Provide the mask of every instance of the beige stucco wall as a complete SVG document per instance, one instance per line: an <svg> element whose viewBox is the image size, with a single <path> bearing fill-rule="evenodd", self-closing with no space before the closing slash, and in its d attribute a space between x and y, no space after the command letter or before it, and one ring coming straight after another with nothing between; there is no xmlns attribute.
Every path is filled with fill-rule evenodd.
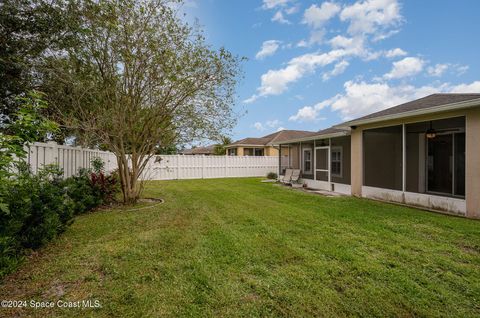
<svg viewBox="0 0 480 318"><path fill-rule="evenodd" d="M352 195L360 197L362 195L363 175L363 130L357 127L357 128L351 131L351 185Z"/></svg>
<svg viewBox="0 0 480 318"><path fill-rule="evenodd" d="M478 139L480 138L480 107L472 109L453 111L429 115L417 116L406 119L399 119L370 124L359 126L351 131L351 170L351 183L352 195L358 196L362 196L363 174L363 130L367 129L383 127L433 120L462 116L466 117L466 195L467 217L474 218L480 218L480 143Z"/></svg>
<svg viewBox="0 0 480 318"><path fill-rule="evenodd" d="M268 146L264 148L265 150L264 152L265 156L278 156L279 153L278 149L271 146ZM282 155L287 155L288 153L288 149L282 149Z"/></svg>
<svg viewBox="0 0 480 318"><path fill-rule="evenodd" d="M466 118L466 194L466 205L467 217L474 218L480 218L480 144L479 140L480 136L480 107L469 111Z"/></svg>
<svg viewBox="0 0 480 318"><path fill-rule="evenodd" d="M255 146L257 147L252 146L248 147L238 146L237 148L236 146L237 152L237 156L244 156L244 148L260 148L264 149L264 155L267 156L278 156L278 148L271 146L261 147L263 146ZM282 148L282 155L287 155L289 154L288 149L289 148L283 147ZM231 149L234 147L230 148Z"/></svg>

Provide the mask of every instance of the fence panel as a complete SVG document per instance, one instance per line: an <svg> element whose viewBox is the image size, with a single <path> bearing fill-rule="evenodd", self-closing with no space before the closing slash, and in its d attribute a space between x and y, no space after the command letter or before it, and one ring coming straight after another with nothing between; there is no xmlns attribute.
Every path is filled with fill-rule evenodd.
<svg viewBox="0 0 480 318"><path fill-rule="evenodd" d="M278 157L218 156L200 156L178 155L161 155L150 161L145 170L142 176L143 179L156 180L187 179L215 178L234 177L247 177L264 176L269 172L278 172Z"/></svg>
<svg viewBox="0 0 480 318"><path fill-rule="evenodd" d="M116 158L113 153L104 151L60 145L59 145L54 142L43 143L37 142L26 147L28 152L26 159L27 162L30 166L33 173L37 173L40 169L49 164L56 164L64 171L64 177L69 177L76 174L80 168L92 168L91 164L91 160L96 157L100 157L105 164L105 170L110 172L117 168Z"/></svg>
<svg viewBox="0 0 480 318"><path fill-rule="evenodd" d="M249 177L264 176L270 172L278 172L278 157L220 156L163 155L151 158L141 178L145 180L199 179L204 178ZM105 164L106 171L111 172L117 168L116 156L110 152L84 148L59 145L54 142L42 143L37 142L27 147L28 151L27 162L35 174L44 166L50 164L57 164L64 172L64 177L69 177L77 173L80 168L92 168L91 160L96 157L100 157Z"/></svg>

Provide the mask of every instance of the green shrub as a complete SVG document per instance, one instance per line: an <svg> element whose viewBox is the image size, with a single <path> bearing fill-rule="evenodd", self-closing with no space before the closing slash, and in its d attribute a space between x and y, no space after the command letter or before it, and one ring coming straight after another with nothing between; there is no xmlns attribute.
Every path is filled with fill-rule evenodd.
<svg viewBox="0 0 480 318"><path fill-rule="evenodd" d="M91 210L103 203L103 201L98 189L93 187L90 178L90 172L85 169L80 169L78 176L74 176L65 180L64 182L64 186L68 197L72 198L73 204L73 210L75 215L81 214Z"/></svg>
<svg viewBox="0 0 480 318"><path fill-rule="evenodd" d="M0 278L15 268L27 249L36 249L47 243L65 230L73 221L73 216L92 210L102 204L111 202L119 188L114 175L105 176L101 171L97 173L86 170L81 170L78 175L62 180L63 172L54 165L47 166L36 175L31 173L27 165L20 162L17 166L17 175L13 178L6 179L0 185L0 196L2 205L0 209Z"/></svg>
<svg viewBox="0 0 480 318"><path fill-rule="evenodd" d="M271 172L269 172L266 177L268 178L266 179L277 179L278 176L277 173Z"/></svg>

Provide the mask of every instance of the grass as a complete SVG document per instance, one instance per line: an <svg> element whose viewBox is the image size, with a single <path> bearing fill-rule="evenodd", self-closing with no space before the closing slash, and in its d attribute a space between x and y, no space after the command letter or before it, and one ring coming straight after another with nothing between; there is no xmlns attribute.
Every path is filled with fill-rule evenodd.
<svg viewBox="0 0 480 318"><path fill-rule="evenodd" d="M79 217L67 232L27 261L16 273L7 277L0 286L0 299L70 301L89 299L99 300L103 307L95 309L0 309L0 316L84 317L233 316L245 317L260 316L382 316L443 316L469 317L480 316L480 222L350 197L331 198L296 191L250 178L159 182L152 182L146 187L145 195L165 198L166 202L156 208L127 212L119 210L101 211Z"/></svg>

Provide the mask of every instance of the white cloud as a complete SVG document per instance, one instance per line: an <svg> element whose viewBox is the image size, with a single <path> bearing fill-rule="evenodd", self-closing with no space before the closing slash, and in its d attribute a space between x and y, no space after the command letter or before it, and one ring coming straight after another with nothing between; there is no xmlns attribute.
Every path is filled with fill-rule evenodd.
<svg viewBox="0 0 480 318"><path fill-rule="evenodd" d="M336 64L335 64L334 68L329 72L327 72L322 75L322 79L325 81L331 78L331 77L339 75L343 73L349 65L349 62L344 60L340 62Z"/></svg>
<svg viewBox="0 0 480 318"><path fill-rule="evenodd" d="M285 13L289 15L296 13L299 11L300 6L296 5L285 9Z"/></svg>
<svg viewBox="0 0 480 318"><path fill-rule="evenodd" d="M394 48L396 49L392 49L385 52L385 56L388 58L392 58L402 56L408 55L406 54L408 53L400 48Z"/></svg>
<svg viewBox="0 0 480 318"><path fill-rule="evenodd" d="M325 35L326 31L323 29L319 29L321 30L315 30L310 33L310 36L308 42L308 46L315 44L321 44Z"/></svg>
<svg viewBox="0 0 480 318"><path fill-rule="evenodd" d="M327 118L323 117L318 117L319 114L321 110L330 105L336 98L336 97L331 98L333 99L329 99L315 105L311 106L306 106L304 107L299 109L296 114L289 117L289 121L304 122L311 122L320 120L324 120Z"/></svg>
<svg viewBox="0 0 480 318"><path fill-rule="evenodd" d="M253 125L255 129L259 130L260 131L266 130L265 129L265 128L261 122L255 122Z"/></svg>
<svg viewBox="0 0 480 318"><path fill-rule="evenodd" d="M274 128L279 126L282 123L277 119L273 120L270 120L266 121L265 125L271 128Z"/></svg>
<svg viewBox="0 0 480 318"><path fill-rule="evenodd" d="M435 85L426 85L418 87L411 85L406 85L392 86L387 83L370 83L362 81L358 82L354 81L347 81L344 85L344 92L319 103L315 106L306 109L306 107L300 109L296 115L290 117L290 120L304 120L314 118L318 115L319 110L329 107L331 110L339 112L343 120L349 120L363 116L372 113L435 93L480 93L480 81L476 81L468 84L462 84L452 85L448 83L443 83Z"/></svg>
<svg viewBox="0 0 480 318"><path fill-rule="evenodd" d="M320 7L314 4L305 10L304 14L303 23L307 24L315 28L319 28L323 26L326 22L335 16L340 10L340 6L335 3L327 1L322 3Z"/></svg>
<svg viewBox="0 0 480 318"><path fill-rule="evenodd" d="M340 49L330 51L330 52L318 54L305 54L292 59L288 63L286 67L276 70L270 70L261 76L261 85L258 89L258 96L278 95L287 90L289 84L295 82L304 76L305 74L313 72L318 66L325 66L332 63L349 54L349 52L345 50Z"/></svg>
<svg viewBox="0 0 480 318"><path fill-rule="evenodd" d="M326 33L326 31L323 26L340 11L340 6L335 3L326 1L328 2L323 2L321 6L312 5L304 11L302 23L306 24L312 28L309 39L308 41L304 40L300 41L297 46L301 47L305 47L310 46L314 44L321 44Z"/></svg>
<svg viewBox="0 0 480 318"><path fill-rule="evenodd" d="M269 41L264 41L260 50L256 55L256 59L262 59L269 56L273 55L278 49L280 47L281 41L275 40L267 40Z"/></svg>
<svg viewBox="0 0 480 318"><path fill-rule="evenodd" d="M271 19L271 21L276 22L283 24L291 24L291 22L289 20L285 19L281 10L280 10L275 13L275 14Z"/></svg>
<svg viewBox="0 0 480 318"><path fill-rule="evenodd" d="M248 98L243 100L243 103L249 104L254 102L261 96L259 96L256 94L252 95L252 96Z"/></svg>
<svg viewBox="0 0 480 318"><path fill-rule="evenodd" d="M427 72L430 76L439 77L443 75L445 71L449 68L449 65L447 64L436 64L435 66L431 66L427 68Z"/></svg>
<svg viewBox="0 0 480 318"><path fill-rule="evenodd" d="M291 121L297 121L302 122L309 121L313 121L316 119L318 112L314 107L308 106L306 106L298 110L297 114L294 115L289 117L290 122Z"/></svg>
<svg viewBox="0 0 480 318"><path fill-rule="evenodd" d="M278 127L276 131L278 131L276 132L284 130L287 128L282 127Z"/></svg>
<svg viewBox="0 0 480 318"><path fill-rule="evenodd" d="M284 129L285 128L279 126L283 123L277 119L272 119L274 120L268 120L264 123L260 122L255 122L253 125L254 128L260 131L264 131L268 129L268 130L275 129L279 127L282 129Z"/></svg>
<svg viewBox="0 0 480 318"><path fill-rule="evenodd" d="M364 38L359 36L349 38L339 35L331 39L329 42L334 49L344 49L348 51L351 55L364 56L367 54L367 50L365 49L364 42Z"/></svg>
<svg viewBox="0 0 480 318"><path fill-rule="evenodd" d="M308 47L308 42L304 40L300 40L297 44L296 46L299 47Z"/></svg>
<svg viewBox="0 0 480 318"><path fill-rule="evenodd" d="M469 84L460 84L452 87L450 91L450 92L459 93L480 93L480 81L476 81Z"/></svg>
<svg viewBox="0 0 480 318"><path fill-rule="evenodd" d="M394 62L393 65L392 70L388 73L383 76L387 79L395 79L412 76L417 74L422 71L425 63L422 59L415 57L407 57L399 61Z"/></svg>
<svg viewBox="0 0 480 318"><path fill-rule="evenodd" d="M439 63L432 66L428 66L427 71L428 75L435 77L440 77L446 73L448 71L457 75L461 75L465 73L469 68L469 66L456 64L444 63Z"/></svg>
<svg viewBox="0 0 480 318"><path fill-rule="evenodd" d="M257 93L243 102L249 103L253 102L262 96L275 95L281 94L287 90L289 85L297 81L307 74L314 72L319 67L323 67L336 62L344 58L351 56L360 56L366 59L372 54L363 47L363 40L361 37L347 38L342 36L338 36L329 41L334 48L330 52L320 53L310 53L298 56L290 60L284 68L268 71L261 76L261 85L257 89ZM300 43L297 46L304 44Z"/></svg>
<svg viewBox="0 0 480 318"><path fill-rule="evenodd" d="M469 66L465 65L464 65L455 65L455 70L456 68L457 75L460 75L464 74L467 70L468 72Z"/></svg>
<svg viewBox="0 0 480 318"><path fill-rule="evenodd" d="M400 13L400 7L397 0L367 0L356 2L353 4L342 9L340 16L341 21L349 21L348 33L353 34L380 34L389 34L384 32L389 28L397 26L402 21L402 17Z"/></svg>
<svg viewBox="0 0 480 318"><path fill-rule="evenodd" d="M263 3L262 8L267 10L269 9L273 9L279 7L283 7L287 5L292 0L263 0Z"/></svg>

